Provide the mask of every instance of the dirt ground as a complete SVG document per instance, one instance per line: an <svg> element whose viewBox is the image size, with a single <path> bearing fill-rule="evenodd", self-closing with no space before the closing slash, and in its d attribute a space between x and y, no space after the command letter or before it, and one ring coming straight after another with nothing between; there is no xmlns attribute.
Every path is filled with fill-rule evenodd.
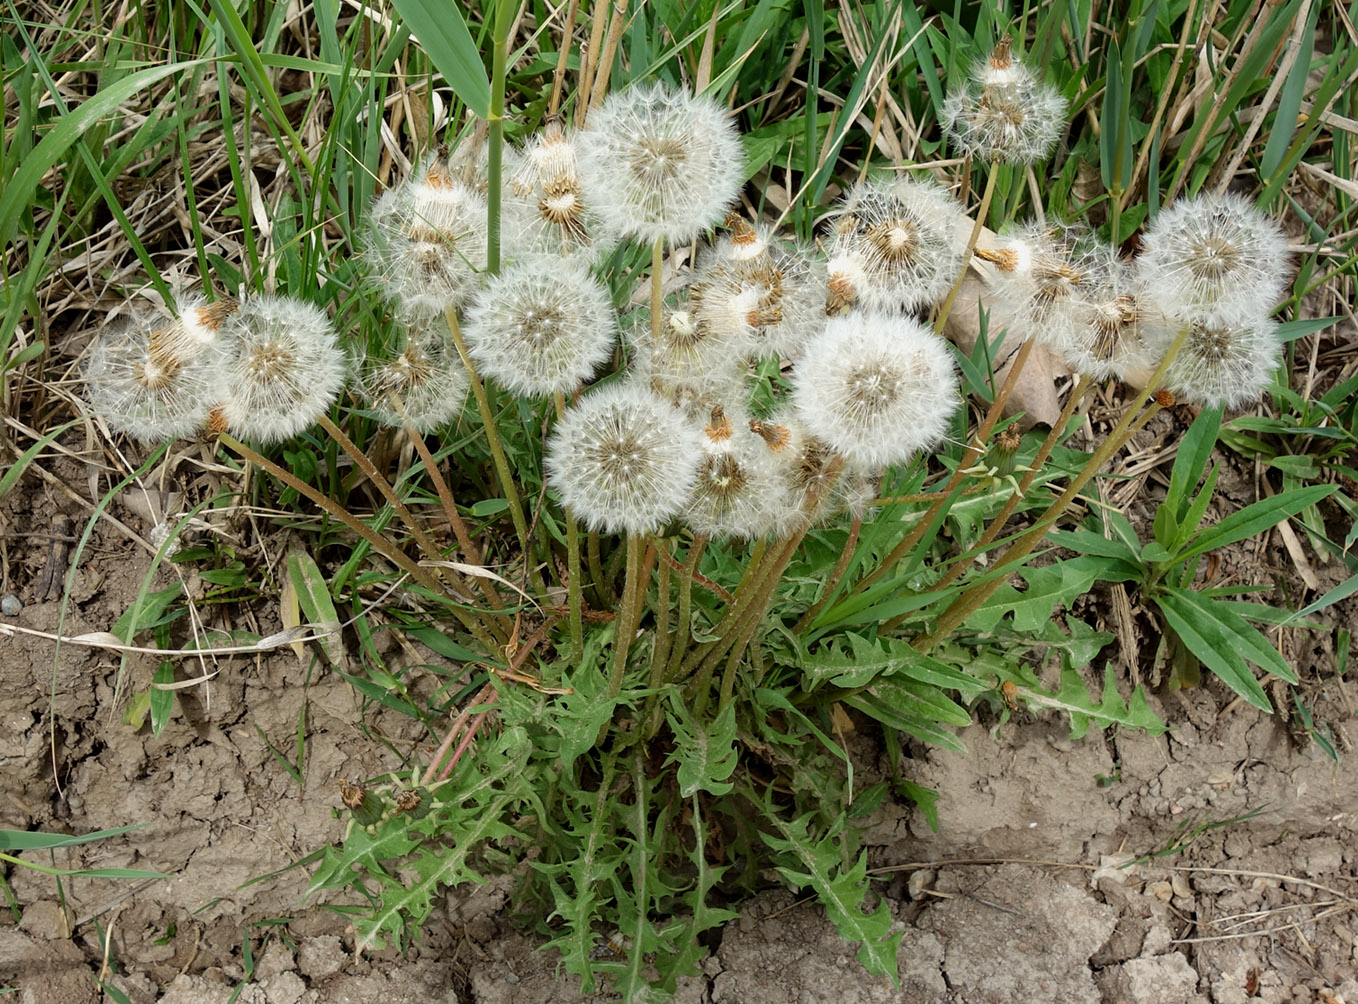
<svg viewBox="0 0 1358 1004"><path fill-rule="evenodd" d="M899 990L863 972L816 905L777 888L758 896L721 934L699 976L683 983L682 1002L1097 1002L1131 1004L1358 1003L1358 775L1352 770L1355 684L1336 680L1330 632L1299 631L1288 640L1316 721L1329 724L1344 761L1336 766L1292 721L1262 715L1216 688L1152 695L1153 706L1173 727L1167 736L1093 734L1071 742L1064 721L1021 714L1002 727L984 719L962 733L971 754L908 750L907 776L938 791L941 831L933 834L913 807L888 803L865 834L877 882L903 934ZM133 1004L299 1004L303 1002L512 1004L584 1000L573 981L506 917L504 879L482 888L452 890L412 951L355 958L342 903L303 899L309 869L291 866L342 834L338 780L374 776L399 765L395 751L421 741L407 718L370 710L365 734L356 693L332 672L311 675L290 649L221 662L211 682L182 692L174 718L159 738L125 725L115 698L120 659L103 650L64 645L54 666L52 641L25 634L0 640L0 828L73 832L145 824L124 836L58 851L50 862L61 868L130 867L167 873L156 881L58 880L28 869L6 867L13 909L0 909L0 991L35 1004L114 1004L96 985L100 973ZM7 586L24 604L5 623L64 636L107 630L136 594L147 566L144 554L115 530L98 531L78 566L65 623L59 624L60 588L38 596L44 567L62 560L63 510L78 530L86 516L41 482L14 493L0 512ZM303 707L308 739L300 786L264 743L292 758ZM880 748L856 736L863 785L888 772ZM154 665L141 655L128 660L122 694L144 688ZM1251 553L1263 566L1287 561L1277 540ZM116 503L111 511L135 530L150 531L134 510ZM1352 604L1328 612L1329 623L1353 625L1358 612ZM260 608L261 631L277 630Z"/></svg>

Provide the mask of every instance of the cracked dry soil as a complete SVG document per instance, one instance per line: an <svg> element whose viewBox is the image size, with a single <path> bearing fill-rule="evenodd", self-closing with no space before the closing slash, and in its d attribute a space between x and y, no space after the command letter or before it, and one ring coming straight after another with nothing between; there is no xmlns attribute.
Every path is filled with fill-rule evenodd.
<svg viewBox="0 0 1358 1004"><path fill-rule="evenodd" d="M677 999L688 1004L903 1002L910 1004L1247 1004L1358 1003L1358 774L1298 740L1279 718L1262 716L1213 686L1151 699L1173 730L1168 735L1094 734L1072 742L1062 720L1021 716L999 728L979 723L962 732L971 754L910 749L907 776L939 791L940 833L931 833L915 809L890 802L875 814L865 837L876 872L873 893L886 898L903 937L898 990L864 973L817 906L778 888L759 895L722 931L699 977L683 982ZM526 1004L615 999L579 995L578 984L511 923L504 906L508 880L450 891L414 949L355 958L344 915L302 898L308 869L290 866L341 834L337 780L375 775L396 766L394 755L360 730L356 695L338 675L308 672L290 651L222 662L209 685L181 692L175 716L159 739L123 724L115 697L119 660L98 650L64 646L54 668L52 643L33 637L0 637L0 828L74 832L147 823L124 836L55 852L58 868L131 867L167 873L157 881L70 880L63 884L29 869L5 867L14 908L0 911L0 988L26 1004L113 1004L96 983L100 973L133 1004L257 1004ZM116 537L99 533L79 564L62 635L107 630L139 589L146 562ZM1320 632L1295 654L1309 682L1307 698L1347 746L1353 717ZM36 534L53 507L31 496L0 511L16 582L34 584L49 550ZM9 623L56 633L61 602L21 589L27 605ZM864 785L889 772L881 748L864 735L850 736ZM304 706L308 739L300 787L265 746L293 752ZM381 709L368 722L393 744L419 741L411 722ZM122 693L145 686L153 665L129 659ZM1185 848L1126 869L1118 865L1176 844ZM1330 612L1335 624L1353 623L1353 604Z"/></svg>

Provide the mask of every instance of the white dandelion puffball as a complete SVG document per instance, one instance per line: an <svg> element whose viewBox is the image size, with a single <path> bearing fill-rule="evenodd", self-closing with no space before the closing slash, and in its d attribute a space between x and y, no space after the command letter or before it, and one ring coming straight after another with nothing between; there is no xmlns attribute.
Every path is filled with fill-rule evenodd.
<svg viewBox="0 0 1358 1004"><path fill-rule="evenodd" d="M412 310L436 312L458 305L473 292L486 263L486 197L457 179L439 158L428 158L409 179L379 196L370 210L364 253L371 262L374 280L386 295Z"/></svg>
<svg viewBox="0 0 1358 1004"><path fill-rule="evenodd" d="M950 354L941 339L913 319L893 315L857 314L829 320L823 332L808 342L793 372L793 402L796 413L810 434L828 444L850 464L873 469L900 462L943 438L957 403L957 383Z"/></svg>
<svg viewBox="0 0 1358 1004"><path fill-rule="evenodd" d="M533 256L518 261L488 283L476 297L466 314L463 330L468 350L480 370L515 394L532 397L575 392L611 354L616 340L616 319L609 294L579 260Z"/></svg>
<svg viewBox="0 0 1358 1004"><path fill-rule="evenodd" d="M635 384L617 384L591 392L569 410L548 439L545 470L565 505L592 530L638 534L652 533L681 512L689 501L703 454L698 431L679 411L646 388Z"/></svg>
<svg viewBox="0 0 1358 1004"><path fill-rule="evenodd" d="M509 180L502 201L502 241L507 256L516 257L536 252L550 253L562 257L580 256L593 265L616 244L616 235L609 235L599 215L586 201L578 169L577 136L566 134L559 121L550 121L518 151L506 151L506 174Z"/></svg>
<svg viewBox="0 0 1358 1004"><path fill-rule="evenodd" d="M125 433L145 442L157 442L194 434L206 424L221 380L219 327L235 307L235 300L223 300L208 306L195 301L181 305L179 320L142 316L116 320L100 333L86 357L84 371L90 403L111 431Z"/></svg>
<svg viewBox="0 0 1358 1004"><path fill-rule="evenodd" d="M887 180L869 180L856 184L839 204L829 249L827 312L834 313L856 304L873 311L909 310L945 297L962 265L968 231L967 221L953 197L931 182L904 176Z"/></svg>
<svg viewBox="0 0 1358 1004"><path fill-rule="evenodd" d="M226 340L220 406L221 419L232 434L267 444L286 440L313 424L334 402L343 388L347 373L347 361L329 319L321 309L295 298L284 296L259 296L243 301L225 326Z"/></svg>
<svg viewBox="0 0 1358 1004"><path fill-rule="evenodd" d="M440 314L425 318L417 317L407 322L404 342L401 352L393 358L369 361L363 376L362 387L380 422L385 425L399 427L408 424L419 432L427 433L453 420L461 411L469 386L469 376L449 335L446 321Z"/></svg>
<svg viewBox="0 0 1358 1004"><path fill-rule="evenodd" d="M649 244L663 239L673 244L688 243L707 227L720 221L728 204L735 200L744 177L745 158L742 143L724 108L710 97L690 95L653 82L609 95L598 109L591 112L586 131L579 137L580 169L586 203L596 210L607 227L621 237L635 237Z"/></svg>
<svg viewBox="0 0 1358 1004"><path fill-rule="evenodd" d="M1160 358L1178 332L1187 329L1184 343L1165 373L1165 385L1180 401L1211 407L1237 408L1253 404L1271 384L1273 372L1278 366L1281 346L1275 322L1259 313L1246 309L1232 307L1211 311L1186 312L1173 318L1160 337L1155 358Z"/></svg>
<svg viewBox="0 0 1358 1004"><path fill-rule="evenodd" d="M974 68L968 81L947 96L940 116L942 125L959 152L981 159L1027 164L1045 157L1056 143L1066 123L1067 102L1055 88L1037 78L1031 70L1014 61L1010 51L1010 40L1006 38L999 43L990 57Z"/></svg>
<svg viewBox="0 0 1358 1004"><path fill-rule="evenodd" d="M701 441L703 456L690 502L683 515L693 533L715 539L733 538L746 540L776 535L779 529L786 526L794 511L789 507L787 492L773 453L750 428L748 419L739 413L733 420L720 405L712 410Z"/></svg>
<svg viewBox="0 0 1358 1004"><path fill-rule="evenodd" d="M1230 308L1267 312L1279 301L1285 286L1288 260L1287 240L1277 225L1241 196L1229 193L1219 195L1209 194L1178 202L1158 215L1143 237L1143 250L1136 264L1147 290L1171 312L1180 304L1190 307L1210 307L1220 304Z"/></svg>

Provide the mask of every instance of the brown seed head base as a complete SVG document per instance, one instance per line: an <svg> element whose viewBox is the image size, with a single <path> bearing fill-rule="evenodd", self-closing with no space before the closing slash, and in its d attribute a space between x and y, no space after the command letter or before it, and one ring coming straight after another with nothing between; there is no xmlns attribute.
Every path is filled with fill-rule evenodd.
<svg viewBox="0 0 1358 1004"><path fill-rule="evenodd" d="M1174 405L1176 399L1174 394L1167 390L1161 389L1155 393L1155 402L1162 408L1168 408Z"/></svg>

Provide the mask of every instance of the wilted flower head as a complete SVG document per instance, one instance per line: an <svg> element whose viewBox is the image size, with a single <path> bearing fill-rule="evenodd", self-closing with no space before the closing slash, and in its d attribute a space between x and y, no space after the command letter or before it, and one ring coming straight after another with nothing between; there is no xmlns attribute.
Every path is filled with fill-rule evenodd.
<svg viewBox="0 0 1358 1004"><path fill-rule="evenodd" d="M1065 123L1067 103L1056 89L1038 79L1031 71L1013 59L1010 39L1001 40L989 58L974 69L969 80L946 98L941 115L943 126L962 153L987 160L1001 160L1013 163L1030 163L1046 156L1058 138Z"/></svg>
<svg viewBox="0 0 1358 1004"><path fill-rule="evenodd" d="M613 245L598 214L586 201L577 166L576 138L566 134L559 120L553 119L520 150L507 159L507 172L510 182L504 203L505 248L514 254L544 251L564 257L581 255L591 263Z"/></svg>
<svg viewBox="0 0 1358 1004"><path fill-rule="evenodd" d="M707 226L719 222L743 181L744 153L738 136L723 107L709 97L690 95L658 83L638 85L610 95L590 116L587 131L579 138L580 168L586 202L598 211L608 228L622 237L634 236L648 243L663 240L678 244L690 241Z"/></svg>
<svg viewBox="0 0 1358 1004"><path fill-rule="evenodd" d="M861 517L876 493L876 473L849 462L825 441L812 434L792 408L782 408L765 420L750 421L749 427L763 442L781 483L781 510L780 525L783 532L813 523L825 522L846 511Z"/></svg>
<svg viewBox="0 0 1358 1004"><path fill-rule="evenodd" d="M1026 225L998 238L993 247L976 249L975 255L995 266L986 280L1006 316L1005 324L1022 335L1058 348L1070 325L1083 323L1082 309L1109 281L1109 272L1117 258L1116 252L1095 240L1087 231L1074 227Z"/></svg>
<svg viewBox="0 0 1358 1004"><path fill-rule="evenodd" d="M793 514L772 453L739 414L734 420L721 405L713 408L701 439L702 453L692 499L685 511L685 518L694 533L717 539L726 538L753 539L776 534Z"/></svg>
<svg viewBox="0 0 1358 1004"><path fill-rule="evenodd" d="M448 334L445 321L440 315L429 318L417 318L407 324L403 349L392 359L370 361L363 378L363 389L380 421L386 425L399 427L408 424L420 432L428 432L452 420L461 410L469 385L469 377Z"/></svg>
<svg viewBox="0 0 1358 1004"><path fill-rule="evenodd" d="M481 369L515 394L537 396L574 392L612 352L617 324L608 293L582 262L575 260L533 256L516 262L484 287L467 312L464 329L468 350Z"/></svg>
<svg viewBox="0 0 1358 1004"><path fill-rule="evenodd" d="M547 476L567 506L592 530L638 534L652 533L683 510L690 497L702 455L698 432L678 410L638 384L617 384L593 391L574 405L557 425L548 442L546 454Z"/></svg>
<svg viewBox="0 0 1358 1004"><path fill-rule="evenodd" d="M375 201L369 217L367 252L373 263L374 273L386 293L410 309L428 312L442 311L463 301L474 289L486 260L486 198L455 176L446 163L436 155L425 159L410 178L386 192Z"/></svg>
<svg viewBox="0 0 1358 1004"><path fill-rule="evenodd" d="M344 385L347 366L334 329L323 310L296 298L284 296L259 296L244 300L227 324L218 407L221 420L233 434L267 444L286 440L314 423L334 402Z"/></svg>
<svg viewBox="0 0 1358 1004"><path fill-rule="evenodd" d="M946 294L961 267L966 245L965 218L953 198L933 183L904 176L891 180L858 182L840 203L827 263L829 294L825 310L833 314L856 304L871 310L907 310L936 301Z"/></svg>
<svg viewBox="0 0 1358 1004"><path fill-rule="evenodd" d="M220 377L221 325L237 307L235 300L225 299L209 305L197 298L177 303L178 320L139 316L113 323L102 332L91 347L84 369L90 403L112 431L126 433L149 443L193 434L204 426L216 395Z"/></svg>
<svg viewBox="0 0 1358 1004"><path fill-rule="evenodd" d="M1182 200L1160 213L1143 237L1143 251L1136 264L1148 291L1170 309L1179 304L1195 307L1227 306L1267 313L1278 301L1284 288L1288 253L1286 238L1277 225L1241 196L1230 193L1201 195L1194 199Z"/></svg>
<svg viewBox="0 0 1358 1004"><path fill-rule="evenodd" d="M829 320L823 332L809 341L793 373L793 401L796 412L810 434L824 441L851 465L874 469L902 461L943 438L957 402L957 386L950 354L942 341L913 319L893 315L857 314Z"/></svg>
<svg viewBox="0 0 1358 1004"><path fill-rule="evenodd" d="M779 357L796 355L803 341L823 324L824 266L804 251L777 238L768 227L754 227L742 219L731 220L732 231L700 258L694 278L689 288L691 309L701 322L716 324L724 317L732 319L732 334L745 340L744 354L754 357Z"/></svg>
<svg viewBox="0 0 1358 1004"><path fill-rule="evenodd" d="M1165 373L1165 386L1184 402L1211 407L1241 407L1257 401L1271 383L1272 375L1278 364L1281 344L1275 323L1261 314L1245 308L1224 307L1211 311L1186 311L1174 318L1171 326L1163 330L1154 348L1156 357L1161 356L1181 330L1187 329L1186 340Z"/></svg>

